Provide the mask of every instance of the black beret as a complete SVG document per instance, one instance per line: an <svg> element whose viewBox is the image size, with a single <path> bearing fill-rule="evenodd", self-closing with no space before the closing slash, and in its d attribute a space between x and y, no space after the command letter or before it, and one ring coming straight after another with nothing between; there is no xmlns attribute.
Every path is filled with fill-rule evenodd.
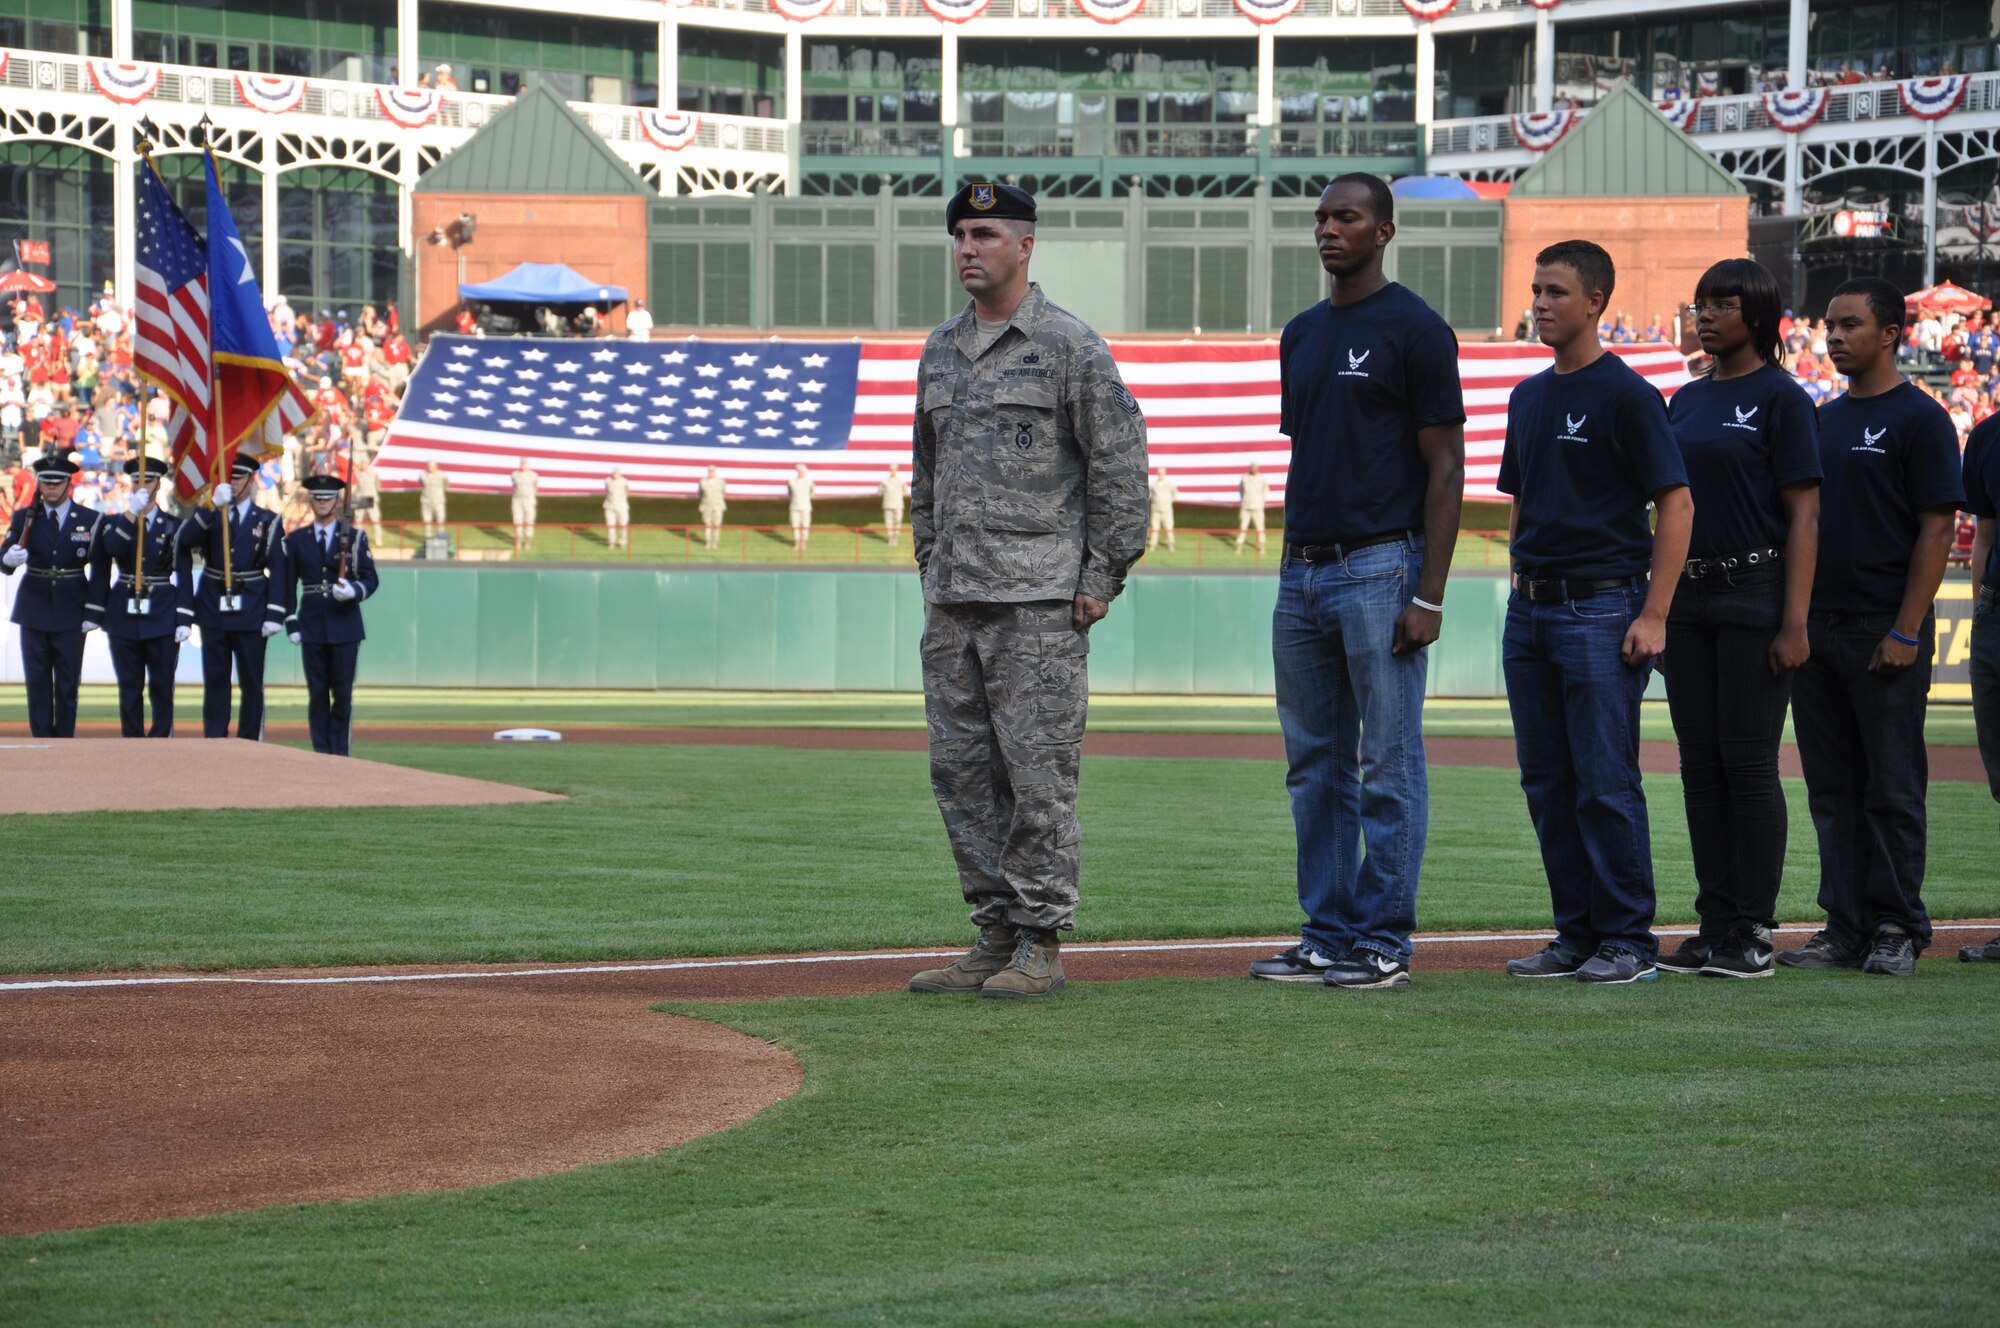
<svg viewBox="0 0 2000 1328"><path fill-rule="evenodd" d="M341 479L332 475L313 475L301 481L301 487L312 494L336 494L348 487Z"/></svg>
<svg viewBox="0 0 2000 1328"><path fill-rule="evenodd" d="M1033 196L1014 186L988 182L973 182L965 185L953 195L946 212L946 225L948 234L962 218L973 216L1030 221L1037 221L1037 208Z"/></svg>
<svg viewBox="0 0 2000 1328"><path fill-rule="evenodd" d="M38 478L55 478L72 476L79 473L80 467L66 456L51 453L43 456L35 462L32 468Z"/></svg>

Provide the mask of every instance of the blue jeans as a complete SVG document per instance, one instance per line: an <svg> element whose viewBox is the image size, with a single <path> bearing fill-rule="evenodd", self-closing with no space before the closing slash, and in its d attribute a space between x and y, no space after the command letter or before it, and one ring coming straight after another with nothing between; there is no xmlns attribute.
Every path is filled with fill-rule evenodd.
<svg viewBox="0 0 2000 1328"><path fill-rule="evenodd" d="M1415 592L1423 541L1413 538L1360 549L1341 562L1310 564L1288 557L1282 564L1272 627L1276 698L1288 762L1287 784L1296 828L1298 896L1305 916L1303 944L1334 959L1360 947L1407 963L1428 817L1428 788L1422 736L1422 711L1427 665L1426 651L1392 655L1395 624Z"/></svg>
<svg viewBox="0 0 2000 1328"><path fill-rule="evenodd" d="M1625 634L1643 606L1644 589L1610 590L1566 602L1531 604L1517 590L1510 599L1503 644L1504 668L1523 787L1542 851L1557 932L1562 942L1586 956L1609 944L1650 959L1658 949L1651 927L1656 910L1648 815L1639 769L1639 711L1652 666L1627 667L1620 654Z"/></svg>

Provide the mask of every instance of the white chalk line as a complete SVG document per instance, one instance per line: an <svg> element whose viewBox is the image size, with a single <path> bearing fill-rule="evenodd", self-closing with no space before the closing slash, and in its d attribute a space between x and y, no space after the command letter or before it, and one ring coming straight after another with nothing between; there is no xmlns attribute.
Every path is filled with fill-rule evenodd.
<svg viewBox="0 0 2000 1328"><path fill-rule="evenodd" d="M868 952L820 955L671 961L478 971L419 973L393 972L317 976L269 977L218 975L170 975L90 979L52 979L0 982L0 992L95 989L153 986L212 985L324 986L446 981L497 980L583 975L740 969L939 958L961 955L962 949ZM1290 937L1223 941L1137 943L1086 943L1062 946L1065 954L1127 954L1262 949L1285 945ZM1512 942L1546 942L1555 939L1554 932L1511 932L1412 937L1415 946ZM1990 930L1992 923L1933 924L1933 932ZM1654 931L1660 937L1680 937L1696 934L1693 928L1664 928ZM1811 933L1813 927L1778 927L1777 934Z"/></svg>

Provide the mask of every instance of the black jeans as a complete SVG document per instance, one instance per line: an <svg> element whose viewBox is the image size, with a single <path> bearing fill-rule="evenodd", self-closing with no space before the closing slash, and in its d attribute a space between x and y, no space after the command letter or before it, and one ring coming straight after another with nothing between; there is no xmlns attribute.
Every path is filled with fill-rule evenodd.
<svg viewBox="0 0 2000 1328"><path fill-rule="evenodd" d="M1975 607L1971 639L1970 667L1972 698L1979 752L1989 780L1989 790L1996 801L2000 801L2000 613L1995 613L1995 606L1981 603Z"/></svg>
<svg viewBox="0 0 2000 1328"><path fill-rule="evenodd" d="M1868 660L1893 623L1892 615L1833 615L1816 612L1809 617L1810 660L1799 671L1794 690L1794 722L1821 859L1819 905L1827 914L1827 929L1843 946L1862 947L1882 928L1901 930L1922 950L1931 939L1931 925L1920 897L1927 847L1926 805L1928 770L1924 723L1935 643L1935 622L1927 616L1920 632L1916 665L1896 676L1869 673Z"/></svg>
<svg viewBox="0 0 2000 1328"><path fill-rule="evenodd" d="M1702 937L1714 941L1758 927L1773 927L1788 837L1787 807L1779 775L1778 756L1794 673L1772 676L1767 654L1783 620L1784 572L1780 563L1733 573L1680 581L1671 607L1661 665L1679 749L1685 808L1698 887L1696 905Z"/></svg>

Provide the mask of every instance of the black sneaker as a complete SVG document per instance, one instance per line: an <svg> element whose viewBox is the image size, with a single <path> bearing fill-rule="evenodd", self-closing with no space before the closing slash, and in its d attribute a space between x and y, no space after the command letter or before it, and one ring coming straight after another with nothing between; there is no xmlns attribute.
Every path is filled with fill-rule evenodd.
<svg viewBox="0 0 2000 1328"><path fill-rule="evenodd" d="M1917 949L1912 939L1906 934L1892 928L1885 928L1877 933L1870 951L1861 966L1864 973L1895 976L1914 976L1917 961Z"/></svg>
<svg viewBox="0 0 2000 1328"><path fill-rule="evenodd" d="M1607 985L1620 985L1656 981L1658 974L1654 961L1622 946L1604 946L1575 972L1577 982Z"/></svg>
<svg viewBox="0 0 2000 1328"><path fill-rule="evenodd" d="M1864 956L1859 949L1842 943L1826 930L1820 930L1798 949L1776 955L1776 962L1784 966L1805 969L1849 969L1861 967Z"/></svg>
<svg viewBox="0 0 2000 1328"><path fill-rule="evenodd" d="M1249 970L1252 977L1275 981L1320 982L1335 962L1301 943L1269 958L1251 962Z"/></svg>
<svg viewBox="0 0 2000 1328"><path fill-rule="evenodd" d="M1752 979L1774 976L1774 952L1768 938L1761 938L1755 935L1738 935L1729 937L1715 945L1709 959L1699 970L1703 976Z"/></svg>
<svg viewBox="0 0 2000 1328"><path fill-rule="evenodd" d="M1550 943L1534 955L1508 961L1505 967L1506 975L1525 978L1573 978L1588 958L1559 941Z"/></svg>
<svg viewBox="0 0 2000 1328"><path fill-rule="evenodd" d="M1678 974L1695 974L1701 972L1716 947L1716 943L1708 937L1696 935L1685 938L1675 950L1660 955L1655 962L1660 971Z"/></svg>
<svg viewBox="0 0 2000 1328"><path fill-rule="evenodd" d="M2000 963L2000 935L1985 943L1986 944L1962 947L1958 953L1959 961L1974 963Z"/></svg>
<svg viewBox="0 0 2000 1328"><path fill-rule="evenodd" d="M1406 986L1409 982L1409 966L1405 963L1371 950L1357 949L1346 958L1333 964L1326 970L1323 981L1326 986L1355 990L1385 989Z"/></svg>

